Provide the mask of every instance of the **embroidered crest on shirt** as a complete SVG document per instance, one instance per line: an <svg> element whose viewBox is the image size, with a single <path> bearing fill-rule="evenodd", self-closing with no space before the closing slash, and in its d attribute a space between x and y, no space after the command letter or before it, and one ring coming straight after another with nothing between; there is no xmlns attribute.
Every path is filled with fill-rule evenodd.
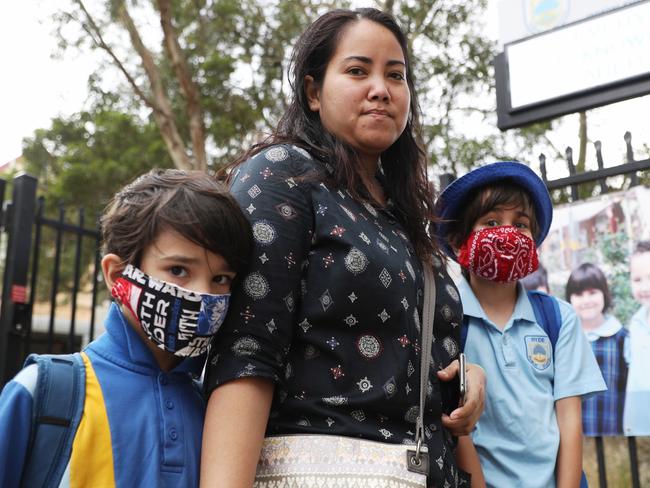
<svg viewBox="0 0 650 488"><path fill-rule="evenodd" d="M551 359L551 346L548 337L544 336L526 336L525 338L526 356L535 369L540 370L545 370L550 365Z"/></svg>

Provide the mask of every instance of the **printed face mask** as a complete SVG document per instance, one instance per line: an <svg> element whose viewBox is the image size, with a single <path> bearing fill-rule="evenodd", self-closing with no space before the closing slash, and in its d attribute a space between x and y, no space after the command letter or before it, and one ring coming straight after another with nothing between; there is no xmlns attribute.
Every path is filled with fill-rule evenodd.
<svg viewBox="0 0 650 488"><path fill-rule="evenodd" d="M538 267L537 249L533 240L522 233L514 226L498 226L485 228L471 233L468 239L460 248L458 258L459 264L474 274L485 279L497 282L511 282L516 281L534 272Z"/></svg>
<svg viewBox="0 0 650 488"><path fill-rule="evenodd" d="M148 338L161 348L180 357L195 357L206 352L210 339L217 331L224 319L228 308L230 294L222 294L218 295L197 293L151 277L132 265L127 265L121 276L115 282L111 291L113 296L129 310L138 321Z"/></svg>

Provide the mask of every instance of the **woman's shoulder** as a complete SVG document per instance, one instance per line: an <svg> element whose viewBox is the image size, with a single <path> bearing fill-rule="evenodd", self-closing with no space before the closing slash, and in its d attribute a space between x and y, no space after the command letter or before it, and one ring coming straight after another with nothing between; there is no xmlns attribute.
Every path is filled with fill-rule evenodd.
<svg viewBox="0 0 650 488"><path fill-rule="evenodd" d="M248 170L259 168L269 174L278 171L285 173L289 173L293 176L298 176L313 172L322 170L322 164L317 161L310 152L305 149L294 144L274 144L264 148L247 159L236 170L235 177Z"/></svg>

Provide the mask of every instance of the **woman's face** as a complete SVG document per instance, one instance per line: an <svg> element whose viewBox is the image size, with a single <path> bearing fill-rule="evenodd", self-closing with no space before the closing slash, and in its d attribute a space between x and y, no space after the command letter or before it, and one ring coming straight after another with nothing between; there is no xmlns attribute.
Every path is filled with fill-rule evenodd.
<svg viewBox="0 0 650 488"><path fill-rule="evenodd" d="M410 94L406 79L406 69L404 56L401 47L392 32L379 24L362 18L345 28L326 70L324 78L319 87L310 75L305 78L305 87L310 109L319 113L322 124L330 133L354 147L363 161L376 162L380 154L391 146L403 132L409 116Z"/></svg>
<svg viewBox="0 0 650 488"><path fill-rule="evenodd" d="M575 293L570 296L570 301L580 319L584 322L594 321L595 320L601 318L604 310L604 294L600 289L592 288L588 288L579 293Z"/></svg>

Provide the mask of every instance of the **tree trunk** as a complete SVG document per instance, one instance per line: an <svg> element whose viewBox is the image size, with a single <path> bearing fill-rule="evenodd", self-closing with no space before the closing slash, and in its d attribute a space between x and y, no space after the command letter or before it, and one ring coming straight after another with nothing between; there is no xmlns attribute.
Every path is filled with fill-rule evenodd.
<svg viewBox="0 0 650 488"><path fill-rule="evenodd" d="M195 169L195 165L187 155L184 142L178 130L174 117L170 101L167 95L153 57L144 44L124 2L120 0L119 7L119 19L128 32L133 46L135 50L141 58L145 72L149 81L155 103L153 115L157 125L175 166L180 169Z"/></svg>
<svg viewBox="0 0 650 488"><path fill-rule="evenodd" d="M192 77L184 55L178 41L178 36L172 22L171 0L158 0L158 6L160 14L160 20L164 36L164 42L183 96L186 102L186 111L189 123L189 127L192 144L192 150L197 169L207 170L207 160L205 146L205 133L202 108L200 102L199 91Z"/></svg>

